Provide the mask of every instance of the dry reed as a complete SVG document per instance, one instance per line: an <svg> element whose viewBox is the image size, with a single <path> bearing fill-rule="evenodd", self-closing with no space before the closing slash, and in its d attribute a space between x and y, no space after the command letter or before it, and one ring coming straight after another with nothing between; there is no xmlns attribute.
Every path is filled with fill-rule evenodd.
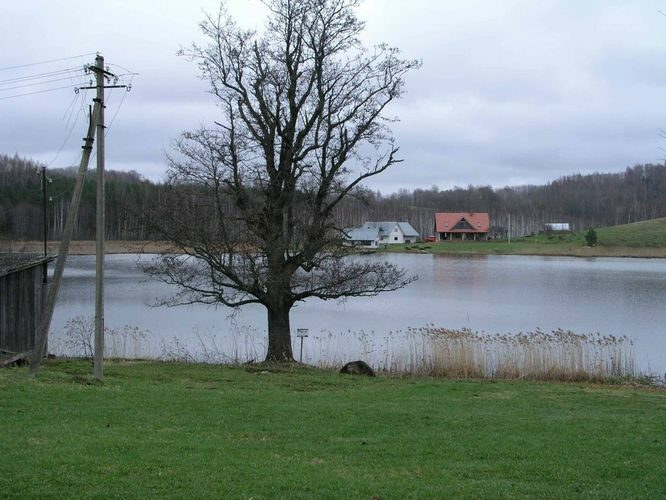
<svg viewBox="0 0 666 500"><path fill-rule="evenodd" d="M455 378L487 378L545 380L604 380L636 376L633 347L633 342L626 337L605 336L598 334L586 335L560 329L547 333L540 330L513 335L509 334L490 334L475 332L468 329L456 330L428 326L423 328L409 330L407 337L412 345L411 350L394 354L383 368L387 372Z"/></svg>

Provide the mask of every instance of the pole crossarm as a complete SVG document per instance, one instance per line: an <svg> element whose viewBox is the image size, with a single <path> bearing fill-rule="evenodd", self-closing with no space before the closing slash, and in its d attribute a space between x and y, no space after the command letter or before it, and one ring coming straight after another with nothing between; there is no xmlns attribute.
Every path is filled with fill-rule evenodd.
<svg viewBox="0 0 666 500"><path fill-rule="evenodd" d="M131 86L127 85L106 85L101 88L107 89L110 88L131 88ZM76 90L83 90L96 89L99 87L95 86L85 86L81 87L76 87L75 91Z"/></svg>
<svg viewBox="0 0 666 500"><path fill-rule="evenodd" d="M115 78L116 76L115 74L101 67L93 65L86 65L87 69L96 73L100 73L110 78Z"/></svg>

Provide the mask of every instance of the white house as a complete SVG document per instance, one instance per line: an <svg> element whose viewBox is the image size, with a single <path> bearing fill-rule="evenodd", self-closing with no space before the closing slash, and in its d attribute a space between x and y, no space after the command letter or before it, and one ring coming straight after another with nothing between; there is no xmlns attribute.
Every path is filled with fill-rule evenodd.
<svg viewBox="0 0 666 500"><path fill-rule="evenodd" d="M385 244L391 244L412 243L416 242L419 237L419 233L407 222L383 222L367 222L360 228L348 228L344 230L347 244L355 246L361 246L371 248L376 248L380 245Z"/></svg>

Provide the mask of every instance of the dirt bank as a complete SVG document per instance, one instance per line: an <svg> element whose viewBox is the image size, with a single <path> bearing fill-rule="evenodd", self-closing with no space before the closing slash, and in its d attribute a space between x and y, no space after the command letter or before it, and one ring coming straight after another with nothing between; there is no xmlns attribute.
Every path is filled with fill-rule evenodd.
<svg viewBox="0 0 666 500"><path fill-rule="evenodd" d="M110 254L137 253L169 253L173 252L174 247L167 242L141 241L125 241L121 240L113 241L105 241L105 253ZM43 242L25 241L0 241L0 252L35 253L43 253ZM90 255L95 254L95 241L81 240L71 242L69 250L69 255ZM57 254L59 246L59 241L50 241L47 245L48 253Z"/></svg>

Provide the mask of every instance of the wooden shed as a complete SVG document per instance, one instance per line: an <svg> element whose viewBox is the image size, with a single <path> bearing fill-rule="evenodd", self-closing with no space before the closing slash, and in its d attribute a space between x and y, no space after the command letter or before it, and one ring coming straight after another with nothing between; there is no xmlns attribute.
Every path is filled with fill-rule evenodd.
<svg viewBox="0 0 666 500"><path fill-rule="evenodd" d="M45 302L46 288L47 264L54 258L31 254L12 254L0 253L0 351L17 353L29 351L34 347L35 339L35 333L39 323Z"/></svg>

